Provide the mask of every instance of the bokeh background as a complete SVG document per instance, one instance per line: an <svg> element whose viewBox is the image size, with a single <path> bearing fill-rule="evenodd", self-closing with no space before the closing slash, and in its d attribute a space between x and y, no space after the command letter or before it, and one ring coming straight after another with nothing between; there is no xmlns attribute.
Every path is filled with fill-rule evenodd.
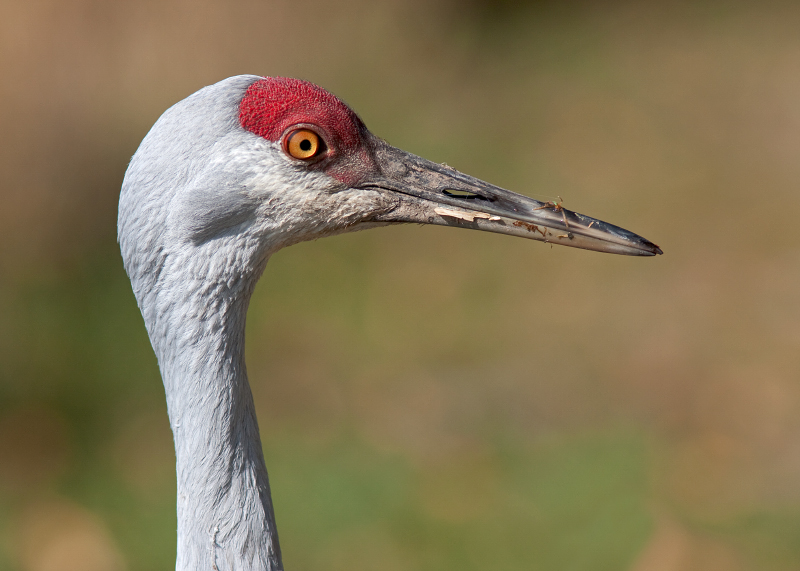
<svg viewBox="0 0 800 571"><path fill-rule="evenodd" d="M160 378L115 242L116 203L127 161L150 126L167 107L205 85L238 73L297 76L322 84L353 106L373 131L398 146L514 190L619 224L661 244L666 254L656 259L614 257L482 233L427 227L389 228L294 246L274 256L254 296L248 320L247 358L272 485L286 567L290 570L800 570L800 78L800 5L792 2L516 2L512 0L305 0L142 0L1 0L0 10L0 569L27 571L129 571L174 567L174 457Z"/></svg>

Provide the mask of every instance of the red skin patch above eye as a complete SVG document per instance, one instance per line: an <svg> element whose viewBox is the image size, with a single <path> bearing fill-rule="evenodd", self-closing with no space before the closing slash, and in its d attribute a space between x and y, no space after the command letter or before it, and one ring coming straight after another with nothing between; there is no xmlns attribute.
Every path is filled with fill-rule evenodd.
<svg viewBox="0 0 800 571"><path fill-rule="evenodd" d="M324 131L323 135L329 144L345 152L361 145L361 131L366 129L362 122L354 112L335 96L314 84L296 79L276 77L262 79L255 82L248 88L241 102L239 112L239 120L242 127L271 141L278 141L287 128L295 124L304 123L316 125Z"/></svg>
<svg viewBox="0 0 800 571"><path fill-rule="evenodd" d="M316 126L328 147L331 160L325 164L324 171L348 186L353 186L375 171L377 167L365 143L368 131L361 120L351 109L335 96L312 83L291 78L269 77L255 81L247 90L239 106L239 120L242 128L276 143L291 125L306 124Z"/></svg>

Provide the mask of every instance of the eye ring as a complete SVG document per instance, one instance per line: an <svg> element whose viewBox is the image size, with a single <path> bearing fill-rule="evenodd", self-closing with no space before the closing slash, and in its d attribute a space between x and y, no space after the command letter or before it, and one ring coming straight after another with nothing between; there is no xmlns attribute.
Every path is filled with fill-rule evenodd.
<svg viewBox="0 0 800 571"><path fill-rule="evenodd" d="M292 130L285 138L285 150L288 155L293 158L303 160L308 160L317 157L325 148L324 143L318 134L309 129L303 128Z"/></svg>

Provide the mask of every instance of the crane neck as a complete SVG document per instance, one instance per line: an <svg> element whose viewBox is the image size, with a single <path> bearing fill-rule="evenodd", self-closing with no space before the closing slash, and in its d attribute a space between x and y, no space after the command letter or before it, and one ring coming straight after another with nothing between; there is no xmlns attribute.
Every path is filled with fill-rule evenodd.
<svg viewBox="0 0 800 571"><path fill-rule="evenodd" d="M283 569L267 472L263 456L254 404L244 362L244 334L246 313L255 280L251 284L205 283L203 287L171 287L161 291L180 292L180 300L156 297L148 329L157 354L166 392L170 422L174 437L177 466L177 506L178 524L177 571L204 569L220 571L237 570L279 571Z"/></svg>

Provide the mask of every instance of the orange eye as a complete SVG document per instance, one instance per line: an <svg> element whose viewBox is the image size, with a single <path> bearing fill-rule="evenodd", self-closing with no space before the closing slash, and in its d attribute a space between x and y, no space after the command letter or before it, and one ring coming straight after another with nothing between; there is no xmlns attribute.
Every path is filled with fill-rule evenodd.
<svg viewBox="0 0 800 571"><path fill-rule="evenodd" d="M318 135L312 131L307 129L298 129L290 134L287 139L286 148L289 155L298 159L308 159L317 155L320 151L322 147L321 141Z"/></svg>

